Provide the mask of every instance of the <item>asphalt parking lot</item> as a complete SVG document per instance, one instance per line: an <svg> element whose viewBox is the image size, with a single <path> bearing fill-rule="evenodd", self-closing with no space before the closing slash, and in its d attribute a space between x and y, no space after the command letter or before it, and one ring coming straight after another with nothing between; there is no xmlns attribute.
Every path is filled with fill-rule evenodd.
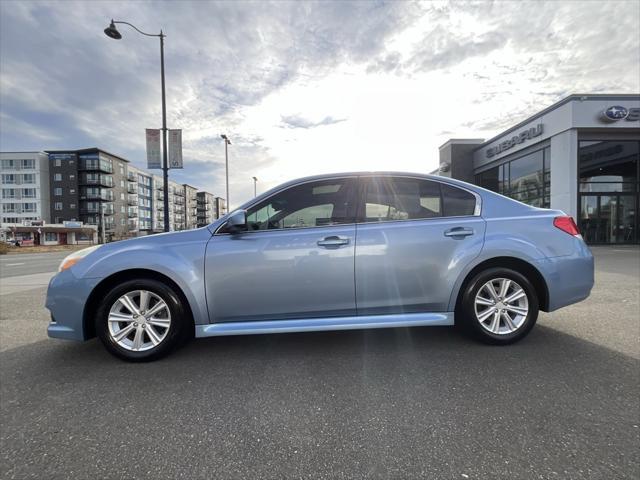
<svg viewBox="0 0 640 480"><path fill-rule="evenodd" d="M596 247L596 287L587 301L550 314L542 314L537 326L524 341L509 347L490 347L474 343L448 328L425 328L213 338L195 341L160 362L138 365L126 364L111 357L96 340L81 344L46 339L48 316L43 306L45 289L46 272L32 273L22 286L20 275L2 279L0 285L0 335L1 471L2 478L419 478L617 478L640 479L640 249L633 247Z"/></svg>

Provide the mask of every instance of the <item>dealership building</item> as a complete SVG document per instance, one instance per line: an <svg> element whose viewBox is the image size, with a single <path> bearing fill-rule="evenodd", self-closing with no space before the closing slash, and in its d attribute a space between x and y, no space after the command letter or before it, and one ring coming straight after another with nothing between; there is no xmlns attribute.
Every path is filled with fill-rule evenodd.
<svg viewBox="0 0 640 480"><path fill-rule="evenodd" d="M584 95L571 95L515 125L491 139L451 139L441 146L438 174L470 182L534 206L560 209L574 217L586 241L591 244L640 244L640 214L640 95L621 95L588 94Z"/></svg>

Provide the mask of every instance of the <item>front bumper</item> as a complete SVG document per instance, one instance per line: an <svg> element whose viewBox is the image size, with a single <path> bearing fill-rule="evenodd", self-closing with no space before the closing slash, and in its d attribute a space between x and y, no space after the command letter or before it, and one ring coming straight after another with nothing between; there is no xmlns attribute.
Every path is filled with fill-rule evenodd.
<svg viewBox="0 0 640 480"><path fill-rule="evenodd" d="M51 313L51 321L48 326L47 331L49 337L71 340L82 341L87 339L84 323L84 307L91 292L100 280L96 278L86 279L79 279L73 273L73 268L59 273L51 279L48 288L45 306Z"/></svg>
<svg viewBox="0 0 640 480"><path fill-rule="evenodd" d="M545 258L536 262L536 266L545 278L548 290L548 311L550 312L571 304L579 302L585 299L589 296L594 284L594 258L586 244L582 240L576 239L576 249L572 255Z"/></svg>

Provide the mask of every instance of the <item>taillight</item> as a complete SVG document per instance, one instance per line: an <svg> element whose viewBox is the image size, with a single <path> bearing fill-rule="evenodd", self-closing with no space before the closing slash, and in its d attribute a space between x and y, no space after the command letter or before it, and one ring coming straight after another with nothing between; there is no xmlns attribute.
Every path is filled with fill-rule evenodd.
<svg viewBox="0 0 640 480"><path fill-rule="evenodd" d="M567 233L573 236L577 236L581 234L580 233L577 226L575 222L571 216L559 216L555 217L553 222L554 226Z"/></svg>

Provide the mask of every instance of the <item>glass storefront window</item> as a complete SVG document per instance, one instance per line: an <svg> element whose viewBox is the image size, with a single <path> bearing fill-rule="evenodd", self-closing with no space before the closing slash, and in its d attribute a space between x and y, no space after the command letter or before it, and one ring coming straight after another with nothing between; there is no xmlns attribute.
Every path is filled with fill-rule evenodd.
<svg viewBox="0 0 640 480"><path fill-rule="evenodd" d="M476 176L476 183L484 188L497 192L500 192L499 170L502 170L502 167L496 167L481 173Z"/></svg>
<svg viewBox="0 0 640 480"><path fill-rule="evenodd" d="M579 152L580 229L587 243L637 243L640 239L638 232L639 221L638 214L640 186L639 182L640 158L640 141L580 141Z"/></svg>
<svg viewBox="0 0 640 480"><path fill-rule="evenodd" d="M638 180L638 157L640 142L634 141L581 141L579 145L579 160L580 192L636 192Z"/></svg>
<svg viewBox="0 0 640 480"><path fill-rule="evenodd" d="M485 188L492 190L533 206L549 208L550 203L549 199L550 183L550 149L547 147L481 173L477 175L476 182Z"/></svg>

